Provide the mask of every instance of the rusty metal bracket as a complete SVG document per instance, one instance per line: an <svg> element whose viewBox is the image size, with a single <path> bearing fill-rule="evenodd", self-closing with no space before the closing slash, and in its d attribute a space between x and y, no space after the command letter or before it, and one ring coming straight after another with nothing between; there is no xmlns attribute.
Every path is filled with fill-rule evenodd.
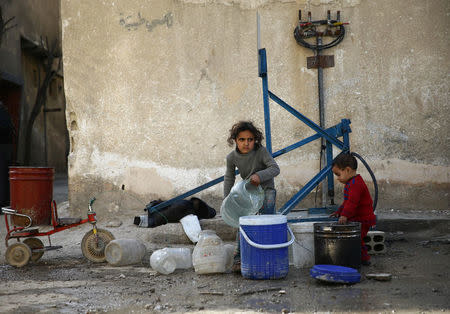
<svg viewBox="0 0 450 314"><path fill-rule="evenodd" d="M321 67L322 68L334 67L335 63L334 62L334 55L315 55L317 56L307 57L307 67L308 69Z"/></svg>

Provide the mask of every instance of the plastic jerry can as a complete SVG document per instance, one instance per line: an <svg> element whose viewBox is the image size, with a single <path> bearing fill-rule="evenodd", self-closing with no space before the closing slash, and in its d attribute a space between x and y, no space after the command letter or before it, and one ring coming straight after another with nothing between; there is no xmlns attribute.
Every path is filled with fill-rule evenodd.
<svg viewBox="0 0 450 314"><path fill-rule="evenodd" d="M221 273L230 271L232 266L234 246L229 244L224 245L223 242L215 232L211 230L205 230L200 233L199 240L193 251L193 265L196 273L200 274Z"/></svg>
<svg viewBox="0 0 450 314"><path fill-rule="evenodd" d="M152 268L158 272L166 275L171 273L175 271L175 269L186 269L192 267L192 256L190 248L165 248L153 252L150 258L150 264Z"/></svg>
<svg viewBox="0 0 450 314"><path fill-rule="evenodd" d="M114 266L121 266L134 264L141 263L142 259L146 253L146 248L144 244L138 240L134 239L117 239L109 242L105 249L105 253L106 261L110 264Z"/></svg>

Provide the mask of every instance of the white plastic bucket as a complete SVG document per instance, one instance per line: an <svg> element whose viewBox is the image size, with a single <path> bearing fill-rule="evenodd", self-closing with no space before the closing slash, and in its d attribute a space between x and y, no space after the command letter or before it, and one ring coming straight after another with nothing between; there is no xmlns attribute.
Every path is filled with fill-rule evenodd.
<svg viewBox="0 0 450 314"><path fill-rule="evenodd" d="M295 237L295 241L292 246L293 261L293 266L297 268L306 268L314 266L315 262L314 249L314 222L300 222L290 224L291 229Z"/></svg>

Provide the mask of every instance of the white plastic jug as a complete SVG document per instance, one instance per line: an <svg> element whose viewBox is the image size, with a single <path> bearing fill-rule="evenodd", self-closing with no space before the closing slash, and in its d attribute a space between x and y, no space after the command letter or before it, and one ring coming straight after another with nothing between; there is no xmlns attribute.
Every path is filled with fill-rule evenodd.
<svg viewBox="0 0 450 314"><path fill-rule="evenodd" d="M106 261L110 264L114 266L120 266L136 264L141 262L146 252L146 248L144 244L138 240L134 239L116 239L109 242L105 248L105 253Z"/></svg>
<svg viewBox="0 0 450 314"><path fill-rule="evenodd" d="M152 268L158 272L166 275L171 273L175 271L175 269L186 269L192 267L192 256L190 248L165 248L153 252L150 258L150 264Z"/></svg>
<svg viewBox="0 0 450 314"><path fill-rule="evenodd" d="M235 228L239 228L239 218L243 216L253 215L257 213L263 204L265 195L261 185L255 186L247 179L239 182L233 186L228 196L223 200L220 211L221 216L225 223Z"/></svg>
<svg viewBox="0 0 450 314"><path fill-rule="evenodd" d="M197 243L199 239L199 235L201 231L201 228L198 217L196 215L190 214L180 219L180 224L181 222L184 231L188 237L193 243Z"/></svg>
<svg viewBox="0 0 450 314"><path fill-rule="evenodd" d="M205 230L200 233L199 240L193 251L193 265L196 273L201 274L222 273L230 271L232 266L234 246L229 244L225 245L213 230Z"/></svg>

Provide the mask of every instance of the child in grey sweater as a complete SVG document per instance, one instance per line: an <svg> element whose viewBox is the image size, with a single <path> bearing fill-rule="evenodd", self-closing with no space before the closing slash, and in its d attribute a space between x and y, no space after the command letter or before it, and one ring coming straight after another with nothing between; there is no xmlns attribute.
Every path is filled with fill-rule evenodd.
<svg viewBox="0 0 450 314"><path fill-rule="evenodd" d="M238 169L243 180L249 179L252 184L256 186L261 185L265 193L265 198L263 206L259 211L260 214L275 214L275 210L276 192L273 178L281 172L276 162L266 148L262 146L261 142L263 138L262 132L249 121L240 121L234 124L230 130L230 135L227 141L231 147L235 142L236 148L226 156L226 172L224 178L224 197L227 197L235 181L235 170ZM240 256L239 233L238 231L238 244L234 262L233 271L240 271Z"/></svg>

